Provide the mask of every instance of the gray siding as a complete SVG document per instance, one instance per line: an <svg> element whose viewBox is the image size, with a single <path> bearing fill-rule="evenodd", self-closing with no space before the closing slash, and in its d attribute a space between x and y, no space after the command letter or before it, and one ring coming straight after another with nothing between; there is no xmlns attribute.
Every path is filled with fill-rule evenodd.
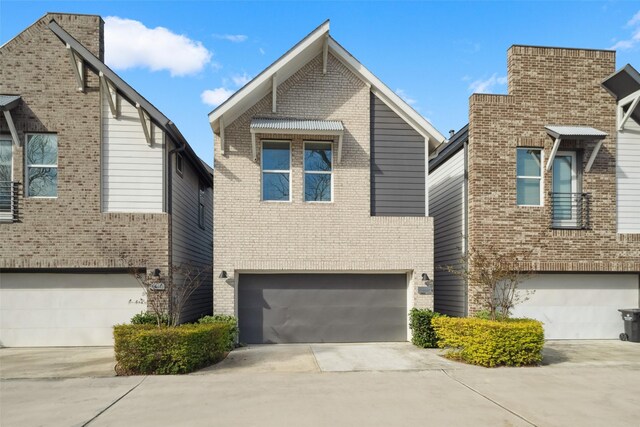
<svg viewBox="0 0 640 427"><path fill-rule="evenodd" d="M460 265L465 248L466 222L464 162L464 149L460 149L457 153L429 174L429 197L430 215L434 217L434 258L435 264L434 307L435 311L454 316L466 316L466 287L464 280L453 274L440 269L448 265Z"/></svg>
<svg viewBox="0 0 640 427"><path fill-rule="evenodd" d="M203 315L211 314L213 309L213 285L212 280L213 246L213 203L212 188L205 187L205 226L203 230L199 225L198 219L200 178L190 161L184 156L184 172L182 177L175 170L175 153L171 158L172 190L171 241L172 263L176 266L186 263L208 270L204 276L203 284L191 297L183 309L182 321L192 321ZM177 277L173 280L181 281L182 277ZM174 148L171 143L169 148Z"/></svg>
<svg viewBox="0 0 640 427"><path fill-rule="evenodd" d="M425 216L426 212L425 199L425 178L426 174L425 159L425 139L377 97L371 93L371 216Z"/></svg>

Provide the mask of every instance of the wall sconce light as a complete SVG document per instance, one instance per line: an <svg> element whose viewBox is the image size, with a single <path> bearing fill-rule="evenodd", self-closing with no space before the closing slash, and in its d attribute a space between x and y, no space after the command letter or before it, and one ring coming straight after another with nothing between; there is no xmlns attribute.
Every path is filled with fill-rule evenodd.
<svg viewBox="0 0 640 427"><path fill-rule="evenodd" d="M424 281L428 281L430 280L428 275L427 273L423 273L422 276L422 280Z"/></svg>
<svg viewBox="0 0 640 427"><path fill-rule="evenodd" d="M161 270L158 268L156 268L153 273L153 277L158 278L160 277Z"/></svg>
<svg viewBox="0 0 640 427"><path fill-rule="evenodd" d="M227 279L228 277L227 272L224 270L223 269L218 277L221 279Z"/></svg>

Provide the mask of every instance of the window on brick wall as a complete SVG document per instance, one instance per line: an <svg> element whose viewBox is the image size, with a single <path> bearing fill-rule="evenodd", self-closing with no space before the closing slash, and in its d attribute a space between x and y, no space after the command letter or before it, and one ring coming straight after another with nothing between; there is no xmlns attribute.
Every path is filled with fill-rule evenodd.
<svg viewBox="0 0 640 427"><path fill-rule="evenodd" d="M306 202L332 202L332 142L321 142L304 142L304 194Z"/></svg>
<svg viewBox="0 0 640 427"><path fill-rule="evenodd" d="M516 191L517 205L524 206L541 206L543 202L543 190L542 161L543 153L541 149L537 148L517 148L516 181Z"/></svg>
<svg viewBox="0 0 640 427"><path fill-rule="evenodd" d="M57 197L58 178L58 146L57 135L53 134L29 134L26 136L25 157L25 179L27 184L25 188L27 197L38 198L53 198Z"/></svg>
<svg viewBox="0 0 640 427"><path fill-rule="evenodd" d="M262 146L261 158L262 178L262 201L290 201L291 154L291 145L289 141L263 141Z"/></svg>

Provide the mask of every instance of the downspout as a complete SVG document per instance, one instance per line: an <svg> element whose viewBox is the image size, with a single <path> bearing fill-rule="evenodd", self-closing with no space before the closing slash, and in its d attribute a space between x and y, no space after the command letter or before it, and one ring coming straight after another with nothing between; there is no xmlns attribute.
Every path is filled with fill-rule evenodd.
<svg viewBox="0 0 640 427"><path fill-rule="evenodd" d="M173 164L171 160L173 154L184 151L186 146L182 145L167 152L167 210L169 231L168 236L168 268L167 275L170 281L173 282L173 232L172 209L172 188ZM178 145L177 139L170 135L170 140L176 145ZM171 300L170 302L171 295L168 295L168 309L171 309ZM169 134L165 131L165 135Z"/></svg>

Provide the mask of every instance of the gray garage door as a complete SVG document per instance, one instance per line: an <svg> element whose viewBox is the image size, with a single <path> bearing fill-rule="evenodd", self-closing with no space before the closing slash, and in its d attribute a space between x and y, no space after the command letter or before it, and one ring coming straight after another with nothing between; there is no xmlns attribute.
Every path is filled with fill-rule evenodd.
<svg viewBox="0 0 640 427"><path fill-rule="evenodd" d="M250 343L356 342L393 341L407 341L407 309L406 274L240 274L238 301L240 336L241 342Z"/></svg>

